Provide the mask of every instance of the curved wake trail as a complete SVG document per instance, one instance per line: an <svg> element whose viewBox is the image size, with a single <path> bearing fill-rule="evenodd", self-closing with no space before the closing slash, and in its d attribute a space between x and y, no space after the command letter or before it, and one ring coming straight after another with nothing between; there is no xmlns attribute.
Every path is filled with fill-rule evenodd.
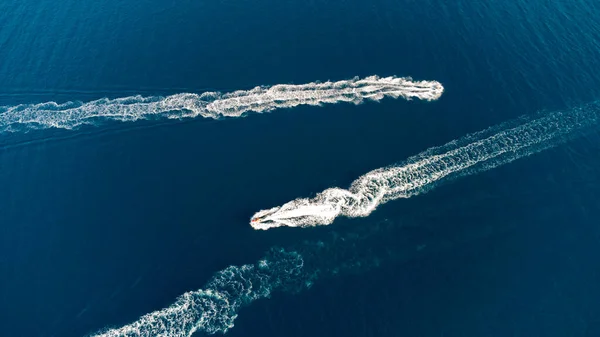
<svg viewBox="0 0 600 337"><path fill-rule="evenodd" d="M331 224L338 216L355 217L366 217L381 204L400 198L406 198L426 192L445 180L484 171L554 146L569 139L574 133L596 123L600 117L600 103L595 102L582 107L566 111L560 111L544 114L534 119L526 117L475 133L440 147L430 149L421 154L411 158L402 164L375 170L360 177L352 183L349 189L331 188L320 193L313 198L301 198L288 202L282 206L260 211L253 216L250 223L253 228L264 230L281 226L302 227Z"/></svg>
<svg viewBox="0 0 600 337"><path fill-rule="evenodd" d="M216 273L210 281L200 290L188 292L182 295L169 307L146 314L135 321L121 327L104 329L87 337L188 337L199 331L210 334L227 332L233 327L240 308L251 305L253 301L265 298L278 291L294 294L310 288L316 281L349 273L360 273L376 268L385 263L409 260L423 253L423 248L427 247L426 252L432 252L483 236L489 235L489 228L480 227L451 240L445 236L436 238L431 236L424 240L408 235L400 235L396 232L404 227L395 223L385 221L345 233L330 232L323 240L302 242L287 249L271 248L264 258L253 264L229 267ZM401 237L402 244L398 245L397 237Z"/></svg>
<svg viewBox="0 0 600 337"><path fill-rule="evenodd" d="M167 308L144 315L134 322L119 328L107 329L91 336L94 337L153 337L157 336L166 337L188 337L198 331L203 331L210 334L218 332L224 333L234 326L234 321L240 308L258 299L268 298L274 290L300 290L305 286L310 285L314 276L305 273L303 266L304 262L300 254L279 249L273 249L268 257L253 264L238 266L231 266L217 273L206 285L204 289L188 292L180 296L175 303Z"/></svg>
<svg viewBox="0 0 600 337"><path fill-rule="evenodd" d="M284 84L256 87L250 90L241 90L228 93L206 92L201 94L183 93L164 97L156 96L151 97L135 96L113 99L106 98L88 102L69 102L60 104L53 102L0 107L0 132L13 132L34 129L56 128L71 129L84 125L93 125L103 121L119 121L123 122L149 119L158 117L175 119L201 117L208 118L239 117L249 112L263 113L282 108L290 108L302 105L312 105L333 104L343 102L358 104L366 100L378 101L386 97L410 99L415 98L428 101L437 100L443 93L444 87L437 81L414 81L410 78L369 76L363 79L357 78L333 82L315 82L297 85Z"/></svg>

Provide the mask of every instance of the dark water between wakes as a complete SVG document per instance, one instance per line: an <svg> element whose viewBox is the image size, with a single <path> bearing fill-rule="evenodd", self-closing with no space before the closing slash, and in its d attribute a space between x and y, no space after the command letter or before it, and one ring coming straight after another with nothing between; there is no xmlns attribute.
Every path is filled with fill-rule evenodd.
<svg viewBox="0 0 600 337"><path fill-rule="evenodd" d="M253 212L334 186L344 187L368 170L398 162L423 150L523 114L574 106L600 97L598 7L594 1L543 2L502 1L445 3L436 1L320 2L267 1L255 2L151 1L142 2L8 1L0 4L0 105L126 96L241 89L263 84L296 83L379 74L438 80L447 88L441 101L430 103L387 100L355 106L303 107L233 120L126 124L75 131L45 131L31 135L0 135L3 144L14 144L30 138L45 140L0 149L0 311L2 336L81 336L109 325L119 326L169 304L183 292L201 288L212 274L228 266L255 262L273 245L298 247L303 240L322 240L331 246L330 261L375 256L385 260L387 250L395 257L381 267L316 281L314 287L300 295L280 294L242 309L229 335L484 336L596 336L600 331L598 247L598 137L594 133L556 149L442 187L424 196L388 203L367 219L342 220L327 229L254 232L246 225ZM353 246L330 237L333 230L342 237L375 225L374 234Z"/></svg>

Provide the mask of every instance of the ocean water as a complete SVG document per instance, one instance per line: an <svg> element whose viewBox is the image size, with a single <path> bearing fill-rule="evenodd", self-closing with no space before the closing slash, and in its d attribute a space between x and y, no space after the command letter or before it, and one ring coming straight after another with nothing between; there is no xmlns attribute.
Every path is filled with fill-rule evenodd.
<svg viewBox="0 0 600 337"><path fill-rule="evenodd" d="M338 218L331 226L254 230L248 222L255 212L334 187L345 188L368 171L401 162L430 148L521 116L561 110L568 112L600 99L600 5L592 0L548 1L319 1L87 1L7 0L0 2L0 106L122 98L250 89L260 85L297 84L371 76L410 76L417 80L439 81L445 87L441 99L432 102L386 98L357 105L345 103L297 107L216 120L203 118L170 119L162 118L124 122L107 119L71 130L58 128L22 129L0 133L0 336L87 336L135 322L143 315L171 306L182 293L211 288L211 279L221 271L233 271L231 280L248 279L257 290L272 291L268 300L230 284L231 298L244 299L240 309L213 315L220 318L238 314L226 336L600 336L600 160L600 123L572 133L567 142L493 169L436 186L426 194L390 201L363 218ZM217 324L211 320L195 333L201 336ZM226 267L258 264L249 271ZM299 255L303 264L298 275L294 267ZM216 311L230 308L217 300ZM270 268L259 269L264 256Z"/></svg>

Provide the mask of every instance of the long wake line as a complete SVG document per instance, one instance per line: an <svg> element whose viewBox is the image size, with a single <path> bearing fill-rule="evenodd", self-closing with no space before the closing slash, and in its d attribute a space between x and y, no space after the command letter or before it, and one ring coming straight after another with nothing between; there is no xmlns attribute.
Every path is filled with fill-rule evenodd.
<svg viewBox="0 0 600 337"><path fill-rule="evenodd" d="M14 132L33 129L55 128L72 129L84 125L94 125L104 121L118 121L123 122L159 118L175 119L201 117L217 119L224 117L239 117L249 112L263 113L282 108L290 108L302 105L312 105L333 104L343 102L358 104L366 100L378 101L386 97L410 99L414 98L430 101L437 100L445 90L438 81L414 81L410 78L370 76L362 79L356 78L334 82L312 83L296 85L283 84L257 87L250 90L241 90L228 93L206 92L201 94L183 93L164 97L158 96L145 97L135 96L113 99L106 98L88 102L69 102L60 104L53 102L0 107L0 132Z"/></svg>
<svg viewBox="0 0 600 337"><path fill-rule="evenodd" d="M402 164L375 170L363 175L353 182L348 190L339 188L329 188L312 198L298 198L281 206L257 212L249 222L253 228L264 230L281 226L306 227L331 224L338 216L355 217L365 217L372 213L379 205L400 198L407 198L427 192L445 180L484 171L554 146L574 136L576 131L581 130L596 123L600 117L600 103L595 102L584 106L566 111L560 111L544 114L535 119L525 118L499 125L452 142L440 147L430 149L421 154L411 158Z"/></svg>

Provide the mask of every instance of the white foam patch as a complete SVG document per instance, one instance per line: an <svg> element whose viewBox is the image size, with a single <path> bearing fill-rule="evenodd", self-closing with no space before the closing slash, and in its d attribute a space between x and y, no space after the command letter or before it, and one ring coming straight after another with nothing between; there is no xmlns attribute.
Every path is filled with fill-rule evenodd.
<svg viewBox="0 0 600 337"><path fill-rule="evenodd" d="M363 79L357 77L349 80L319 83L315 82L297 85L285 84L257 87L250 90L240 90L229 93L207 92L200 94L184 93L163 97L149 97L135 96L113 99L106 98L88 102L69 102L60 104L53 102L0 107L0 132L16 131L32 129L57 128L71 129L84 125L93 125L105 120L125 122L159 117L176 119L201 117L218 119L224 117L239 117L249 112L263 113L283 108L290 108L302 105L312 105L333 104L343 102L358 104L366 100L379 101L385 97L411 99L415 98L429 101L436 100L442 95L444 88L438 81L414 81L410 78L369 76Z"/></svg>
<svg viewBox="0 0 600 337"><path fill-rule="evenodd" d="M167 308L144 315L134 322L118 328L107 329L90 336L95 337L153 337L157 336L166 337L188 337L198 331L203 331L210 334L218 332L224 333L234 326L234 321L240 308L258 299L269 297L272 291L293 287L303 280L309 285L312 277L303 275L304 262L298 253L276 249L271 252L271 256L254 264L239 266L231 266L217 273L208 283L204 289L188 292L180 296L172 305Z"/></svg>
<svg viewBox="0 0 600 337"><path fill-rule="evenodd" d="M281 226L306 227L331 224L338 216L355 217L365 217L372 213L378 206L392 200L414 196L428 191L444 180L451 178L480 172L532 154L553 146L566 140L576 132L596 123L600 115L600 105L596 102L580 108L544 114L535 119L525 118L503 124L465 137L440 147L430 149L421 154L409 159L403 164L374 170L360 177L352 183L349 189L331 188L319 193L313 198L301 198L288 202L282 206L260 211L253 216L250 223L253 228L264 230Z"/></svg>

